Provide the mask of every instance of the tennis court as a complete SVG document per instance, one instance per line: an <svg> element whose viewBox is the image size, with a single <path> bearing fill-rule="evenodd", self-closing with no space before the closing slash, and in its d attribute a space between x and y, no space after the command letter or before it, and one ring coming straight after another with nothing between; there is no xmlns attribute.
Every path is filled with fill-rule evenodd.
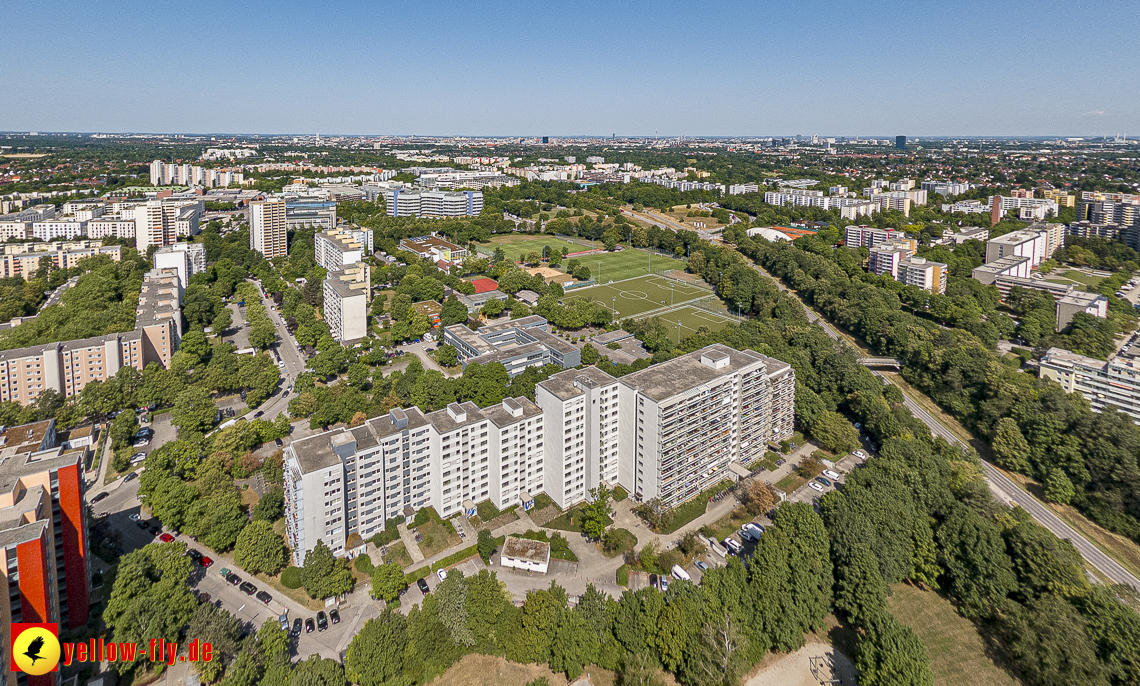
<svg viewBox="0 0 1140 686"><path fill-rule="evenodd" d="M617 319L632 317L657 309L665 308L675 304L688 302L697 298L709 296L710 292L706 289L660 276L653 275L634 278L601 285L572 290L567 293L567 297L587 297L615 310Z"/></svg>

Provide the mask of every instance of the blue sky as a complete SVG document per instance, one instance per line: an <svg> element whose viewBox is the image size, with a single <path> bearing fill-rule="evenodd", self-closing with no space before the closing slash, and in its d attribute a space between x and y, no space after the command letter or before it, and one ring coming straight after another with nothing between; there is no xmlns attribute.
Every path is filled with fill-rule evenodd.
<svg viewBox="0 0 1140 686"><path fill-rule="evenodd" d="M0 61L0 130L368 134L671 135L1074 135L1140 133L1140 44L1133 35L1140 22L1140 1L1045 2L890 0L878 3L825 1L681 2L244 2L31 2L7 3Z"/></svg>

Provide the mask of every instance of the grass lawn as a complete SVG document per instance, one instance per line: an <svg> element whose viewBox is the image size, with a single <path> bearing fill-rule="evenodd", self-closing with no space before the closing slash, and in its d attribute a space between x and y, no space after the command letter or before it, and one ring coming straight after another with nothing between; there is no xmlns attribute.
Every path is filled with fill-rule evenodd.
<svg viewBox="0 0 1140 686"><path fill-rule="evenodd" d="M405 544L401 541L389 546L387 554L384 558L385 562L394 562L399 565L402 569L406 568L412 564L412 559L406 548Z"/></svg>
<svg viewBox="0 0 1140 686"><path fill-rule="evenodd" d="M262 573L253 575L256 580L262 584L267 585L272 587L271 594L280 594L288 597L304 607L314 611L324 608L324 601L319 599L313 599L309 598L303 587L296 589L289 589L282 585L280 581L280 575L272 577Z"/></svg>
<svg viewBox="0 0 1140 686"><path fill-rule="evenodd" d="M471 654L464 657L432 682L433 686L526 686L537 683L547 683L551 686L563 686L568 683L564 674L552 672L547 664L522 664L508 661L500 657ZM616 686L616 674L588 664L584 669L590 674L590 682L596 686ZM676 682L670 678L666 683L674 686Z"/></svg>
<svg viewBox="0 0 1140 686"><path fill-rule="evenodd" d="M559 509L550 496L545 493L539 493L534 496L534 505L533 510L538 511L552 506Z"/></svg>
<svg viewBox="0 0 1140 686"><path fill-rule="evenodd" d="M611 552L607 552L603 547L601 543L596 543L595 546L605 557L612 558L634 549L637 542L636 536L631 532L625 529L617 528L609 531L606 535L614 535L618 537L619 542L616 548Z"/></svg>
<svg viewBox="0 0 1140 686"><path fill-rule="evenodd" d="M1091 276L1075 270L1070 270L1060 275L1066 278L1078 282L1087 286L1094 287L1100 284L1104 279L1099 277Z"/></svg>
<svg viewBox="0 0 1140 686"><path fill-rule="evenodd" d="M957 686L964 683L973 686L1013 686L1020 683L987 658L983 641L973 623L958 614L951 603L933 592L919 590L908 585L900 584L892 587L893 594L888 603L888 609L900 622L914 630L925 645L929 654L935 686Z"/></svg>
<svg viewBox="0 0 1140 686"><path fill-rule="evenodd" d="M549 247L551 251L558 251L560 256L563 246L571 253L586 251L602 247L600 243L584 239L569 240L546 235L506 234L492 237L491 243L479 246L480 251L492 254L500 245L513 261L517 262L531 252L543 253L543 247Z"/></svg>
<svg viewBox="0 0 1140 686"><path fill-rule="evenodd" d="M619 586L627 587L629 582L629 573L630 569L628 565L624 564L618 568L616 575L616 581Z"/></svg>
<svg viewBox="0 0 1140 686"><path fill-rule="evenodd" d="M714 486L702 492L693 498L679 505L673 509L670 523L661 533L673 533L690 522L705 514L710 498L732 486L732 482L726 479Z"/></svg>
<svg viewBox="0 0 1140 686"><path fill-rule="evenodd" d="M615 502L620 502L625 500L629 496L628 491L619 485L614 488L612 493L612 497Z"/></svg>
<svg viewBox="0 0 1140 686"><path fill-rule="evenodd" d="M240 492L241 504L246 507L248 511L252 511L260 499L260 496L251 488L245 487Z"/></svg>
<svg viewBox="0 0 1140 686"><path fill-rule="evenodd" d="M743 506L734 509L732 512L706 527L702 527L702 531L705 535L714 537L723 542L723 540L739 530L740 526L752 519Z"/></svg>
<svg viewBox="0 0 1140 686"><path fill-rule="evenodd" d="M655 315L665 324L672 340L682 340L697 333L698 329L704 327L714 332L722 329L738 321L734 318L729 316L707 311L693 306L684 306Z"/></svg>
<svg viewBox="0 0 1140 686"><path fill-rule="evenodd" d="M708 296L713 294L704 288L659 276L643 276L617 282L571 290L566 293L566 297L586 297L601 303L610 309L616 307L618 319L635 316L654 310ZM674 322L679 318L684 322L710 325L723 316L701 312L705 317L699 322L686 320L685 317L692 317L692 313L678 313L675 317L671 312ZM695 325L690 331L696 332Z"/></svg>
<svg viewBox="0 0 1140 686"><path fill-rule="evenodd" d="M429 558L448 548L460 544L461 540L449 524L436 521L431 521L418 527L417 531L424 537L418 544L425 558Z"/></svg>
<svg viewBox="0 0 1140 686"><path fill-rule="evenodd" d="M572 508L553 520L547 523L544 527L572 532L583 533L581 526L584 517L581 511L581 507L572 507ZM605 526L612 525L612 520L608 515L605 519Z"/></svg>
<svg viewBox="0 0 1140 686"><path fill-rule="evenodd" d="M801 487L807 480L800 476L794 473L792 473L780 480L775 486L777 488L789 494Z"/></svg>
<svg viewBox="0 0 1140 686"><path fill-rule="evenodd" d="M484 522L488 522L503 514L514 510L518 505L513 505L504 510L500 511L494 506L490 500L485 500L477 504L477 516Z"/></svg>

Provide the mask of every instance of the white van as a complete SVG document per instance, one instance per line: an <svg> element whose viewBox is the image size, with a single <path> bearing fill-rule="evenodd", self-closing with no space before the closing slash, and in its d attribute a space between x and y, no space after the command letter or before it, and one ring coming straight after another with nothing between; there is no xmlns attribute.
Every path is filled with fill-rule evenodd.
<svg viewBox="0 0 1140 686"><path fill-rule="evenodd" d="M840 474L834 471L829 469L822 470L823 475L828 478L834 480L838 480L842 477Z"/></svg>
<svg viewBox="0 0 1140 686"><path fill-rule="evenodd" d="M691 581L690 575L679 565L674 565L671 570L674 578L678 580L682 580Z"/></svg>

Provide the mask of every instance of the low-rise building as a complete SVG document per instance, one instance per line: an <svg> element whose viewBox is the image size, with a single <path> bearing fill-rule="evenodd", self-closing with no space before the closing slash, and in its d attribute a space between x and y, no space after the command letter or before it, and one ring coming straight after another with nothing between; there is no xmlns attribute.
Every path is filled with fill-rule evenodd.
<svg viewBox="0 0 1140 686"><path fill-rule="evenodd" d="M448 262L458 262L470 255L467 249L436 236L432 235L400 240L399 249L415 254L422 259L442 260Z"/></svg>
<svg viewBox="0 0 1140 686"><path fill-rule="evenodd" d="M1102 295L1073 290L1056 301L1056 331L1059 332L1067 328L1076 314L1083 313L1099 318L1107 318L1108 299Z"/></svg>
<svg viewBox="0 0 1140 686"><path fill-rule="evenodd" d="M479 312L486 303L492 300L498 300L506 303L510 297L506 294L496 289L488 291L480 292L470 295L456 293L457 300L466 306L469 314L475 314Z"/></svg>
<svg viewBox="0 0 1140 686"><path fill-rule="evenodd" d="M1014 277L1024 279L1028 279L1032 270L1032 257L1022 255L1011 255L990 261L973 269L971 274L972 278L986 285L992 284L1000 277Z"/></svg>
<svg viewBox="0 0 1140 686"><path fill-rule="evenodd" d="M548 332L548 321L539 315L532 315L527 317L484 326L476 332L461 323L444 328L443 342L456 348L459 360L464 367L472 362L486 363L501 362L512 377L522 372L528 367L556 364L564 368L577 367L581 362L581 352L579 348Z"/></svg>
<svg viewBox="0 0 1140 686"><path fill-rule="evenodd" d="M504 567L543 574L548 574L550 556L550 546L548 542L531 540L508 536L505 540L500 555L500 564Z"/></svg>

